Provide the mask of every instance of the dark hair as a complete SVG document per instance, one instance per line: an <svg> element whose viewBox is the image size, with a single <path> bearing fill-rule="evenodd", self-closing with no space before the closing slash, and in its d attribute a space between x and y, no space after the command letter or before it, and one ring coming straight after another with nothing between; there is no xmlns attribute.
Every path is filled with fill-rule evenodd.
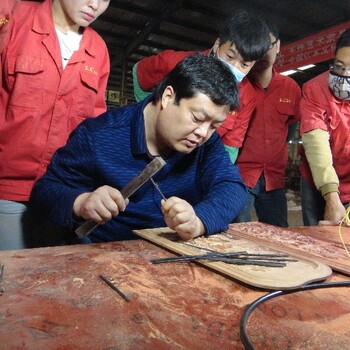
<svg viewBox="0 0 350 350"><path fill-rule="evenodd" d="M350 28L348 28L342 33L338 40L336 44L335 52L336 52L340 49L344 47L350 47Z"/></svg>
<svg viewBox="0 0 350 350"><path fill-rule="evenodd" d="M279 29L277 25L274 21L270 20L272 21L266 21L266 23L270 33L274 35L273 36L276 38L277 41L279 38Z"/></svg>
<svg viewBox="0 0 350 350"><path fill-rule="evenodd" d="M171 85L175 93L175 103L179 103L180 99L193 97L198 93L202 93L206 95L217 105L225 105L229 106L230 111L235 110L239 108L239 90L235 78L229 68L217 58L202 54L195 54L186 57L176 65L174 69L157 85L155 92L155 102L160 100L166 87Z"/></svg>
<svg viewBox="0 0 350 350"><path fill-rule="evenodd" d="M233 43L240 54L245 61L256 61L263 57L264 55L269 49L271 42L269 34L269 30L264 20L257 16L251 14L244 10L239 10L232 16L226 20L221 28L219 35L221 45L227 42Z"/></svg>

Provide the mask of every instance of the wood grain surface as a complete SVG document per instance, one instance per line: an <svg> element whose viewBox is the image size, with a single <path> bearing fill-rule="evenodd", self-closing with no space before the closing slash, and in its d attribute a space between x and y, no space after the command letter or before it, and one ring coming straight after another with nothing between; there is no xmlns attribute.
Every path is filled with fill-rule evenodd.
<svg viewBox="0 0 350 350"><path fill-rule="evenodd" d="M169 256L169 252L146 241L141 240L85 245L78 245L0 252L0 259L5 264L3 285L5 292L0 298L0 350L49 350L53 349L72 350L162 350L166 349L183 350L197 350L208 349L213 350L232 349L243 350L239 335L239 316L246 305L267 292L251 290L205 268L196 264L183 264L176 267L153 265L149 260ZM131 301L127 302L97 276L101 274L112 281Z"/></svg>
<svg viewBox="0 0 350 350"><path fill-rule="evenodd" d="M0 259L4 264L4 276L2 286L6 290L0 297L0 350L22 349L103 350L205 350L243 350L239 329L240 319L247 306L258 298L266 295L268 291L252 287L198 264L193 263L154 265L150 260L174 256L173 253L143 239L139 240L18 250L0 252ZM350 339L349 327L350 321L350 309L349 288L334 288L321 291L297 292L264 304L256 310L249 321L247 329L256 350L294 349L313 350L330 350L349 349ZM126 301L98 277L100 273L112 280L131 302ZM326 282L350 281L350 277L333 273Z"/></svg>
<svg viewBox="0 0 350 350"><path fill-rule="evenodd" d="M272 267L248 265L243 266L219 262L212 262L201 260L198 262L228 276L253 286L261 288L275 290L296 288L304 284L316 281L323 280L331 275L332 271L328 266L316 260L298 256L298 262L287 262L286 267ZM208 248L216 251L227 252L247 251L249 253L267 254L268 253L282 253L276 247L271 248L253 242L240 237L234 232L230 231L208 237L200 237L187 242L198 247ZM205 251L189 246L176 235L176 233L168 228L158 228L154 229L134 230L135 234L181 255L197 255L205 253ZM171 264L182 264L180 262ZM289 254L292 259L293 254Z"/></svg>

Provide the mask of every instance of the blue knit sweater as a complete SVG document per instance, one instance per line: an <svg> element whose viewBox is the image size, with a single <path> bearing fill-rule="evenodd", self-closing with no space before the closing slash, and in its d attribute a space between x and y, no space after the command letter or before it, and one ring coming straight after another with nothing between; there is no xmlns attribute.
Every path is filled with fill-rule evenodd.
<svg viewBox="0 0 350 350"><path fill-rule="evenodd" d="M90 192L103 185L108 185L121 190L132 179L142 171L151 160L147 153L143 114L143 110L149 99L136 104L109 111L98 117L85 120L71 135L67 144L56 152L45 174L35 185L30 200L42 213L61 226L73 229L75 224L72 213L73 204L77 196L85 192ZM208 235L224 231L243 206L246 199L246 190L236 166L232 164L216 132L207 142L186 155L175 152L164 158L166 165L154 177L166 197L176 196L187 201L194 207L196 214L202 221ZM130 201L125 211L104 225L100 225L88 236L92 242L112 241L135 238L132 229L154 228L166 226L161 210L161 197L149 181L129 198Z"/></svg>

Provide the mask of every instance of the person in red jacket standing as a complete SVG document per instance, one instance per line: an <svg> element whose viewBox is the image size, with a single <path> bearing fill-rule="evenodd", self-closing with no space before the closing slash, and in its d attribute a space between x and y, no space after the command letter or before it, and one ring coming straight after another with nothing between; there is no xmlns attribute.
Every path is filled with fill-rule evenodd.
<svg viewBox="0 0 350 350"><path fill-rule="evenodd" d="M227 151L229 152L231 160L234 163L236 159L239 147L241 147L249 122L252 112L255 106L255 95L254 90L249 82L245 77L253 66L256 60L260 59L268 50L270 46L270 41L269 32L266 23L255 15L250 14L246 11L240 10L226 20L223 24L218 37L215 41L213 47L203 52L203 54L215 56L227 64L236 80L239 84L240 94L240 107L236 113L229 114L224 123L218 128L218 132ZM163 78L167 74L174 68L177 63L187 56L197 52L191 51L179 51L167 50L158 54L143 59L136 64L133 69L133 76L135 99L139 101L145 98Z"/></svg>
<svg viewBox="0 0 350 350"><path fill-rule="evenodd" d="M31 216L27 206L31 190L36 180L43 174L54 152L66 143L69 133L85 118L97 116L106 110L105 93L110 67L108 51L103 39L88 26L104 12L109 5L109 0L46 0L42 2L20 1L9 20L1 54L2 82L0 93L0 250L24 248L31 245L33 224L30 220Z"/></svg>
<svg viewBox="0 0 350 350"><path fill-rule="evenodd" d="M280 49L279 30L272 22L268 22L271 42L270 48L263 58L255 64L248 76L255 90L257 102L244 142L237 159L237 163L242 177L249 190L248 199L245 206L236 218L234 222L246 222L252 220L252 211L255 207L258 221L282 227L288 227L287 214L287 202L285 192L285 174L288 158L287 142L288 126L297 121L295 117L301 96L301 90L297 83L289 77L279 74L273 67L277 55Z"/></svg>
<svg viewBox="0 0 350 350"><path fill-rule="evenodd" d="M301 126L300 131L302 135L303 147L306 153L302 154L301 173L301 201L304 225L315 225L319 224L338 225L345 215L345 208L349 207L350 197L350 70L350 27L341 35L336 44L334 61L330 66L330 70L325 72L309 81L303 85L303 95L300 105Z"/></svg>

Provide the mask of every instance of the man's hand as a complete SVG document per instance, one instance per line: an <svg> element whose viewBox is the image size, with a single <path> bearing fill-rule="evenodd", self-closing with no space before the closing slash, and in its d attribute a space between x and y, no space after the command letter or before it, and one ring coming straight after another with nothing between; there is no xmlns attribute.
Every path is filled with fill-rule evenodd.
<svg viewBox="0 0 350 350"><path fill-rule="evenodd" d="M340 202L339 194L336 192L332 192L325 195L324 198L326 202L324 217L324 220L320 221L318 225L339 225L339 223L343 218L345 215L345 208L341 201Z"/></svg>
<svg viewBox="0 0 350 350"><path fill-rule="evenodd" d="M125 200L120 192L116 189L109 186L102 186L92 192L82 194L77 197L73 205L73 210L76 215L85 219L86 220L92 220L100 224L104 223L125 210L127 203L128 205L129 199Z"/></svg>
<svg viewBox="0 0 350 350"><path fill-rule="evenodd" d="M192 206L187 202L177 197L172 197L166 200L162 200L162 212L163 212L165 221L168 227L176 231L179 236L184 240L189 240L193 238L197 237L205 233L205 229L203 224L201 220L197 217Z"/></svg>

